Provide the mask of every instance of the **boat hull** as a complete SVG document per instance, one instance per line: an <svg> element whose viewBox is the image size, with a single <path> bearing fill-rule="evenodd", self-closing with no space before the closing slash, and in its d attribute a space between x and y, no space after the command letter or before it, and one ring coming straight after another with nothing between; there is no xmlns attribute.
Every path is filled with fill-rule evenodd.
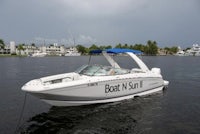
<svg viewBox="0 0 200 134"><path fill-rule="evenodd" d="M56 106L74 106L89 105L94 104L107 103L120 101L128 99L133 99L135 97L148 95L159 92L163 90L164 86L163 86L153 89L145 91L142 92L129 95L115 98L110 98L102 100L97 100L83 101L85 100L77 101L66 101L54 100L40 99L43 101L51 105Z"/></svg>
<svg viewBox="0 0 200 134"><path fill-rule="evenodd" d="M93 82L76 86L59 88L57 89L53 89L47 90L40 92L31 92L31 94L52 105L57 106L73 106L86 105L98 103L105 103L119 101L126 99L134 98L134 96L141 96L150 94L162 90L164 87L164 82L162 78L137 78L133 79L127 79L104 81Z"/></svg>

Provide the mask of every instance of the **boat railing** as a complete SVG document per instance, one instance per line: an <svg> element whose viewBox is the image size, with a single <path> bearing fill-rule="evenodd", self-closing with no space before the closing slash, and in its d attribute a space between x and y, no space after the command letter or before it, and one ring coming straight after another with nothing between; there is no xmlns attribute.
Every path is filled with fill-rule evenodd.
<svg viewBox="0 0 200 134"><path fill-rule="evenodd" d="M65 77L60 79L55 79L43 82L44 85L56 84L59 83L72 81L75 79L71 77Z"/></svg>
<svg viewBox="0 0 200 134"><path fill-rule="evenodd" d="M132 70L131 68L131 73L146 73L141 69L137 68L133 68Z"/></svg>
<svg viewBox="0 0 200 134"><path fill-rule="evenodd" d="M54 84L58 83L67 82L71 81L76 80L79 78L79 74L75 73L66 73L68 74L63 74L52 76L40 78L41 82L45 85Z"/></svg>

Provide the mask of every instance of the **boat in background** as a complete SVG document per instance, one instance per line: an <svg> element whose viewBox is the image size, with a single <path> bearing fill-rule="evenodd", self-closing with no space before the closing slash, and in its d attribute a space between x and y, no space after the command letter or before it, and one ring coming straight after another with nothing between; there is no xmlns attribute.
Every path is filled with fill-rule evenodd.
<svg viewBox="0 0 200 134"><path fill-rule="evenodd" d="M106 103L119 101L133 98L136 96L141 96L150 94L161 91L168 86L169 82L164 80L163 79L160 68L152 68L150 71L149 69L140 58L137 57L136 54L141 54L141 51L128 49L116 49L99 50L94 50L90 52L95 54L102 53L107 60L110 64L110 66L100 65L96 65L87 64L82 66L74 72L67 73L50 76L44 77L37 79L32 80L26 83L22 88L22 90L31 94L39 98L43 101L49 104L56 106L73 106L86 105L100 103ZM122 54L120 53L126 54L134 60L139 67L130 69L121 68L119 64L115 62L112 56L115 54Z"/></svg>
<svg viewBox="0 0 200 134"><path fill-rule="evenodd" d="M185 53L186 56L200 56L200 46L197 44L193 44L193 47L192 48L187 50Z"/></svg>
<svg viewBox="0 0 200 134"><path fill-rule="evenodd" d="M37 52L32 54L31 57L44 57L48 54L47 53L38 51Z"/></svg>
<svg viewBox="0 0 200 134"><path fill-rule="evenodd" d="M81 52L80 54L75 47L71 47L66 53L65 56L81 56Z"/></svg>
<svg viewBox="0 0 200 134"><path fill-rule="evenodd" d="M186 56L184 51L182 50L180 46L178 48L178 52L174 55L177 56Z"/></svg>

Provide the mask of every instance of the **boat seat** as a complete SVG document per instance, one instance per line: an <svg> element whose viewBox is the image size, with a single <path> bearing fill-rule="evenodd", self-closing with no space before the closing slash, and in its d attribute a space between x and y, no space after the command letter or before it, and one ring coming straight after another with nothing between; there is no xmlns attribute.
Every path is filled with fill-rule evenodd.
<svg viewBox="0 0 200 134"><path fill-rule="evenodd" d="M115 75L115 71L116 70L112 69L109 71L109 75Z"/></svg>

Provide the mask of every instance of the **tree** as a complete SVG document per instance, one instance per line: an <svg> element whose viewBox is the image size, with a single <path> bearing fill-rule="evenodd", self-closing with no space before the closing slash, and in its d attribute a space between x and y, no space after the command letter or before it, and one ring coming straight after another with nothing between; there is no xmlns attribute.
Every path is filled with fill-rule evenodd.
<svg viewBox="0 0 200 134"><path fill-rule="evenodd" d="M21 51L22 51L26 50L24 48L24 44L19 44L17 48L19 51L19 55L21 55Z"/></svg>
<svg viewBox="0 0 200 134"><path fill-rule="evenodd" d="M164 49L166 52L166 54L172 54L177 53L178 49L178 47L174 46L170 48L169 47L165 47Z"/></svg>
<svg viewBox="0 0 200 134"><path fill-rule="evenodd" d="M99 50L100 48L94 44L90 47L89 46L89 51L94 50Z"/></svg>
<svg viewBox="0 0 200 134"><path fill-rule="evenodd" d="M31 46L35 47L35 43L32 43Z"/></svg>
<svg viewBox="0 0 200 134"><path fill-rule="evenodd" d="M119 44L114 47L116 48L122 48L122 46L119 42Z"/></svg>
<svg viewBox="0 0 200 134"><path fill-rule="evenodd" d="M171 47L170 51L173 53L177 53L178 51L178 47L174 46L172 47Z"/></svg>
<svg viewBox="0 0 200 134"><path fill-rule="evenodd" d="M170 48L169 47L165 47L164 50L169 51L170 51Z"/></svg>
<svg viewBox="0 0 200 134"><path fill-rule="evenodd" d="M146 47L147 47L145 51L147 51L144 53L152 55L156 55L158 53L158 49L156 41L153 41L153 42L150 40L148 40L147 43Z"/></svg>
<svg viewBox="0 0 200 134"><path fill-rule="evenodd" d="M77 45L76 47L78 51L79 52L83 54L87 53L87 48L81 45Z"/></svg>
<svg viewBox="0 0 200 134"><path fill-rule="evenodd" d="M104 48L106 49L111 49L112 47L113 46L109 45Z"/></svg>
<svg viewBox="0 0 200 134"><path fill-rule="evenodd" d="M128 49L129 48L128 44L126 44L121 47L124 48Z"/></svg>
<svg viewBox="0 0 200 134"><path fill-rule="evenodd" d="M5 48L5 44L3 40L4 39L0 39L0 48L3 49Z"/></svg>
<svg viewBox="0 0 200 134"><path fill-rule="evenodd" d="M135 44L133 47L131 44L130 48L132 49L139 50L143 52L145 52L145 46L141 44Z"/></svg>
<svg viewBox="0 0 200 134"><path fill-rule="evenodd" d="M99 49L102 50L109 49L113 47L110 45L106 46L100 46Z"/></svg>

